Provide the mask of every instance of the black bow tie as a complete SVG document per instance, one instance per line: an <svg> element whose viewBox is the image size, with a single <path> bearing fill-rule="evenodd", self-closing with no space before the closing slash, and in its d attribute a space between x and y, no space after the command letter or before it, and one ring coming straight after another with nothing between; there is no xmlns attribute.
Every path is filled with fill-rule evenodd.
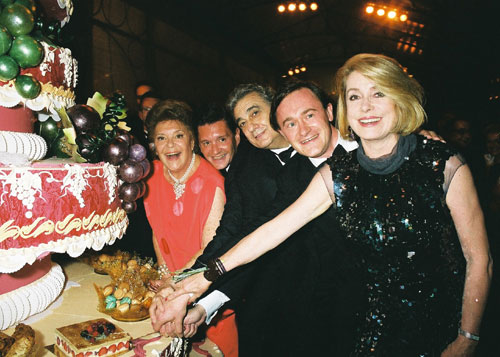
<svg viewBox="0 0 500 357"><path fill-rule="evenodd" d="M288 149L283 151L278 154L277 154L280 160L285 164L289 161L294 150L294 149L291 145Z"/></svg>

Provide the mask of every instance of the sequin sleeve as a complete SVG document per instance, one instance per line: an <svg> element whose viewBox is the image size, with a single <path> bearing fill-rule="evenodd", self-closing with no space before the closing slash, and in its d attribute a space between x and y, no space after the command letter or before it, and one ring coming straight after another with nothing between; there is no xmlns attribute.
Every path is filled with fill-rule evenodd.
<svg viewBox="0 0 500 357"><path fill-rule="evenodd" d="M444 171L444 179L443 188L445 195L446 195L451 182L457 170L462 166L466 164L465 159L461 154L456 154L452 156L446 161L446 163Z"/></svg>
<svg viewBox="0 0 500 357"><path fill-rule="evenodd" d="M335 202L335 199L333 189L333 181L331 168L328 159L319 169L319 171L322 177L326 187L329 193L332 202Z"/></svg>

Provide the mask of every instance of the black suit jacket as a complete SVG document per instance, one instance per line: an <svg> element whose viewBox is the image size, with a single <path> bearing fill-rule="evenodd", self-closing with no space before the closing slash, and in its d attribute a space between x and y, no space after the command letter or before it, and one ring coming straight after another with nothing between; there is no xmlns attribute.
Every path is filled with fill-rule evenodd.
<svg viewBox="0 0 500 357"><path fill-rule="evenodd" d="M356 265L357 258L340 234L334 216L332 208L304 227L275 249L247 266L233 270L211 288L222 291L231 298L236 307L240 342L240 356L274 356L278 355L299 356L327 353L338 355L346 355L351 348L356 311L360 308L361 293L362 289ZM285 166L280 175L276 178L278 191L272 207L268 208L267 213L253 221L249 228L251 231L278 214L296 200L302 194L317 170L307 157L296 154Z"/></svg>
<svg viewBox="0 0 500 357"><path fill-rule="evenodd" d="M277 190L276 178L282 170L282 166L275 154L271 151L256 148L246 142L242 142L239 147L226 176L225 183L226 202L223 215L213 240L208 244L203 253L198 259L194 267L198 267L205 263L211 258L220 256L238 242L251 228L253 222L267 212L274 200Z"/></svg>

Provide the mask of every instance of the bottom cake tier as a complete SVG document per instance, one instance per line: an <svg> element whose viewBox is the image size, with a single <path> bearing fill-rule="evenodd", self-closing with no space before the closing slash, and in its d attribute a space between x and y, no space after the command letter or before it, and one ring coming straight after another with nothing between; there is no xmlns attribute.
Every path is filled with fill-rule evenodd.
<svg viewBox="0 0 500 357"><path fill-rule="evenodd" d="M0 330L6 329L46 309L59 296L63 289L65 281L65 277L61 267L57 264L52 262L49 255L32 265L27 265L22 269L14 274L0 274Z"/></svg>

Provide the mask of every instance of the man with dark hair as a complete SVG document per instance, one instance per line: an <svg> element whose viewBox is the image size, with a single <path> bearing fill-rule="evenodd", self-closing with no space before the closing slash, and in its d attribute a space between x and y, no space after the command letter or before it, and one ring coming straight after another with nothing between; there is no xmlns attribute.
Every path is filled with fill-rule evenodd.
<svg viewBox="0 0 500 357"><path fill-rule="evenodd" d="M147 80L143 80L137 82L134 87L137 105L141 104L140 103L141 98L145 93L154 91L155 87L152 82L151 82Z"/></svg>
<svg viewBox="0 0 500 357"><path fill-rule="evenodd" d="M240 143L240 129L236 127L235 123L226 112L224 107L216 104L210 104L200 117L197 123L197 139L200 150L205 158L226 177L227 171Z"/></svg>
<svg viewBox="0 0 500 357"><path fill-rule="evenodd" d="M140 96L139 101L139 108L138 115L144 124L147 116L147 115L151 110L154 106L154 105L160 101L161 101L161 96L157 93L153 91L148 91Z"/></svg>
<svg viewBox="0 0 500 357"><path fill-rule="evenodd" d="M147 136L147 131L145 125L145 120L149 112L154 106L157 103L162 99L156 92L150 91L142 94L139 100L139 107L137 116L132 115L127 118L128 125L131 129L131 133L138 141L141 145L148 149L148 159L153 160L153 154Z"/></svg>

